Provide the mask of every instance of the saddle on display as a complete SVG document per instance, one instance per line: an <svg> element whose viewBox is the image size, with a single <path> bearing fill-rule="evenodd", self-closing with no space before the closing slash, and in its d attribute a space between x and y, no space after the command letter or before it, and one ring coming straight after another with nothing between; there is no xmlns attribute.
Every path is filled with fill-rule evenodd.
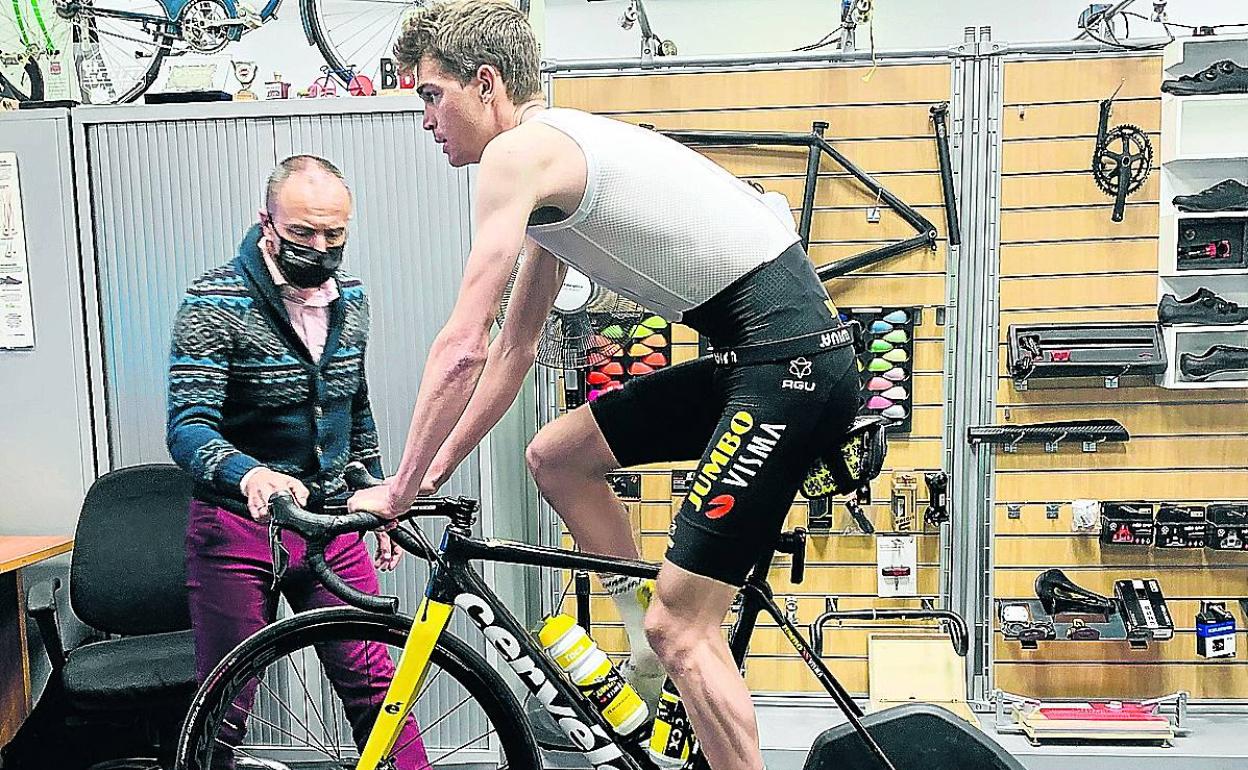
<svg viewBox="0 0 1248 770"><path fill-rule="evenodd" d="M1113 600L1077 585L1071 581L1060 569L1050 569L1040 574L1035 581L1035 591L1045 611L1051 616L1074 614L1098 616L1107 618L1115 612Z"/></svg>

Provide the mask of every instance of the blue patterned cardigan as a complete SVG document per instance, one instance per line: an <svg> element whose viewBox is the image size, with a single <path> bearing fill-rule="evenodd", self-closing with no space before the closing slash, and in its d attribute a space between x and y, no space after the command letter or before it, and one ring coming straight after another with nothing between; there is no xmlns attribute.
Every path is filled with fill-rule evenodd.
<svg viewBox="0 0 1248 770"><path fill-rule="evenodd" d="M195 478L195 498L246 515L246 501L239 486L243 476L258 464L298 478L310 489L310 506L345 492L342 470L350 460L361 460L376 477L382 474L377 432L369 401L364 364L370 309L361 282L341 272L336 274L340 297L331 304L328 335L320 361L313 361L291 324L279 291L270 277L259 248L260 228L255 225L245 236L234 261L203 274L187 290L174 324L168 388L167 445L173 460Z"/></svg>

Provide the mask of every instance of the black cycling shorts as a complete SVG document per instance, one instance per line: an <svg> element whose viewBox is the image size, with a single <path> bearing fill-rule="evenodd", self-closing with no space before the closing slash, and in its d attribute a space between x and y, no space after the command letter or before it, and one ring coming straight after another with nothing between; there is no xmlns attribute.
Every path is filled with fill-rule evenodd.
<svg viewBox="0 0 1248 770"><path fill-rule="evenodd" d="M805 475L815 458L844 433L858 410L860 382L852 347L839 347L770 363L723 366L706 357L639 377L590 403L591 412L621 467L699 459L688 493L672 525L667 559L687 571L740 587L763 550L773 546ZM800 262L796 264L788 252L762 275L753 272L730 287L734 309L753 307L769 323L751 322L732 336L733 344L759 344L825 328L836 316L799 247ZM824 299L795 308L780 302L767 309L748 299L762 286L774 285L778 272L784 276L790 298L803 295L794 289L810 282ZM720 329L736 327L718 315ZM684 317L690 325L699 320L697 312ZM794 270L799 277L796 288L790 280Z"/></svg>

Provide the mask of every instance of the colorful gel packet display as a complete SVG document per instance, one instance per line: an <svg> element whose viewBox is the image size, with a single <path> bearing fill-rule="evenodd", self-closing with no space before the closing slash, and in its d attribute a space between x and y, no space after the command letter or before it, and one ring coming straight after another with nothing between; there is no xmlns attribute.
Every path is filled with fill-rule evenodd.
<svg viewBox="0 0 1248 770"><path fill-rule="evenodd" d="M859 356L858 365L863 385L863 406L860 413L868 415L880 415L893 420L888 432L908 433L911 429L913 398L913 332L921 308L909 307L905 308L866 308L840 309L842 321L857 321L862 327L866 352Z"/></svg>
<svg viewBox="0 0 1248 770"><path fill-rule="evenodd" d="M621 388L628 380L670 365L670 324L659 315L646 317L638 323L622 323L611 317L593 319L601 340L595 340L594 348L603 352L591 360L591 367L584 374L586 400L593 401L605 393Z"/></svg>

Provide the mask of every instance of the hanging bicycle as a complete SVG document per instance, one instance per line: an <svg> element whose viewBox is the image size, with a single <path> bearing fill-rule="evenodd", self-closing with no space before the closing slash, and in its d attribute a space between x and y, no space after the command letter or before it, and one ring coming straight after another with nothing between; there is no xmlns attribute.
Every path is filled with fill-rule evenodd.
<svg viewBox="0 0 1248 770"><path fill-rule="evenodd" d="M283 0L269 0L258 10L244 0L50 0L57 16L72 24L74 52L84 101L121 103L135 100L153 84L166 57L187 54L215 54L276 18ZM334 78L347 87L353 76L364 76L377 83L381 58L388 57L406 12L426 4L426 0L299 0L302 23L307 41L320 52ZM24 0L39 12L40 4L49 0Z"/></svg>

